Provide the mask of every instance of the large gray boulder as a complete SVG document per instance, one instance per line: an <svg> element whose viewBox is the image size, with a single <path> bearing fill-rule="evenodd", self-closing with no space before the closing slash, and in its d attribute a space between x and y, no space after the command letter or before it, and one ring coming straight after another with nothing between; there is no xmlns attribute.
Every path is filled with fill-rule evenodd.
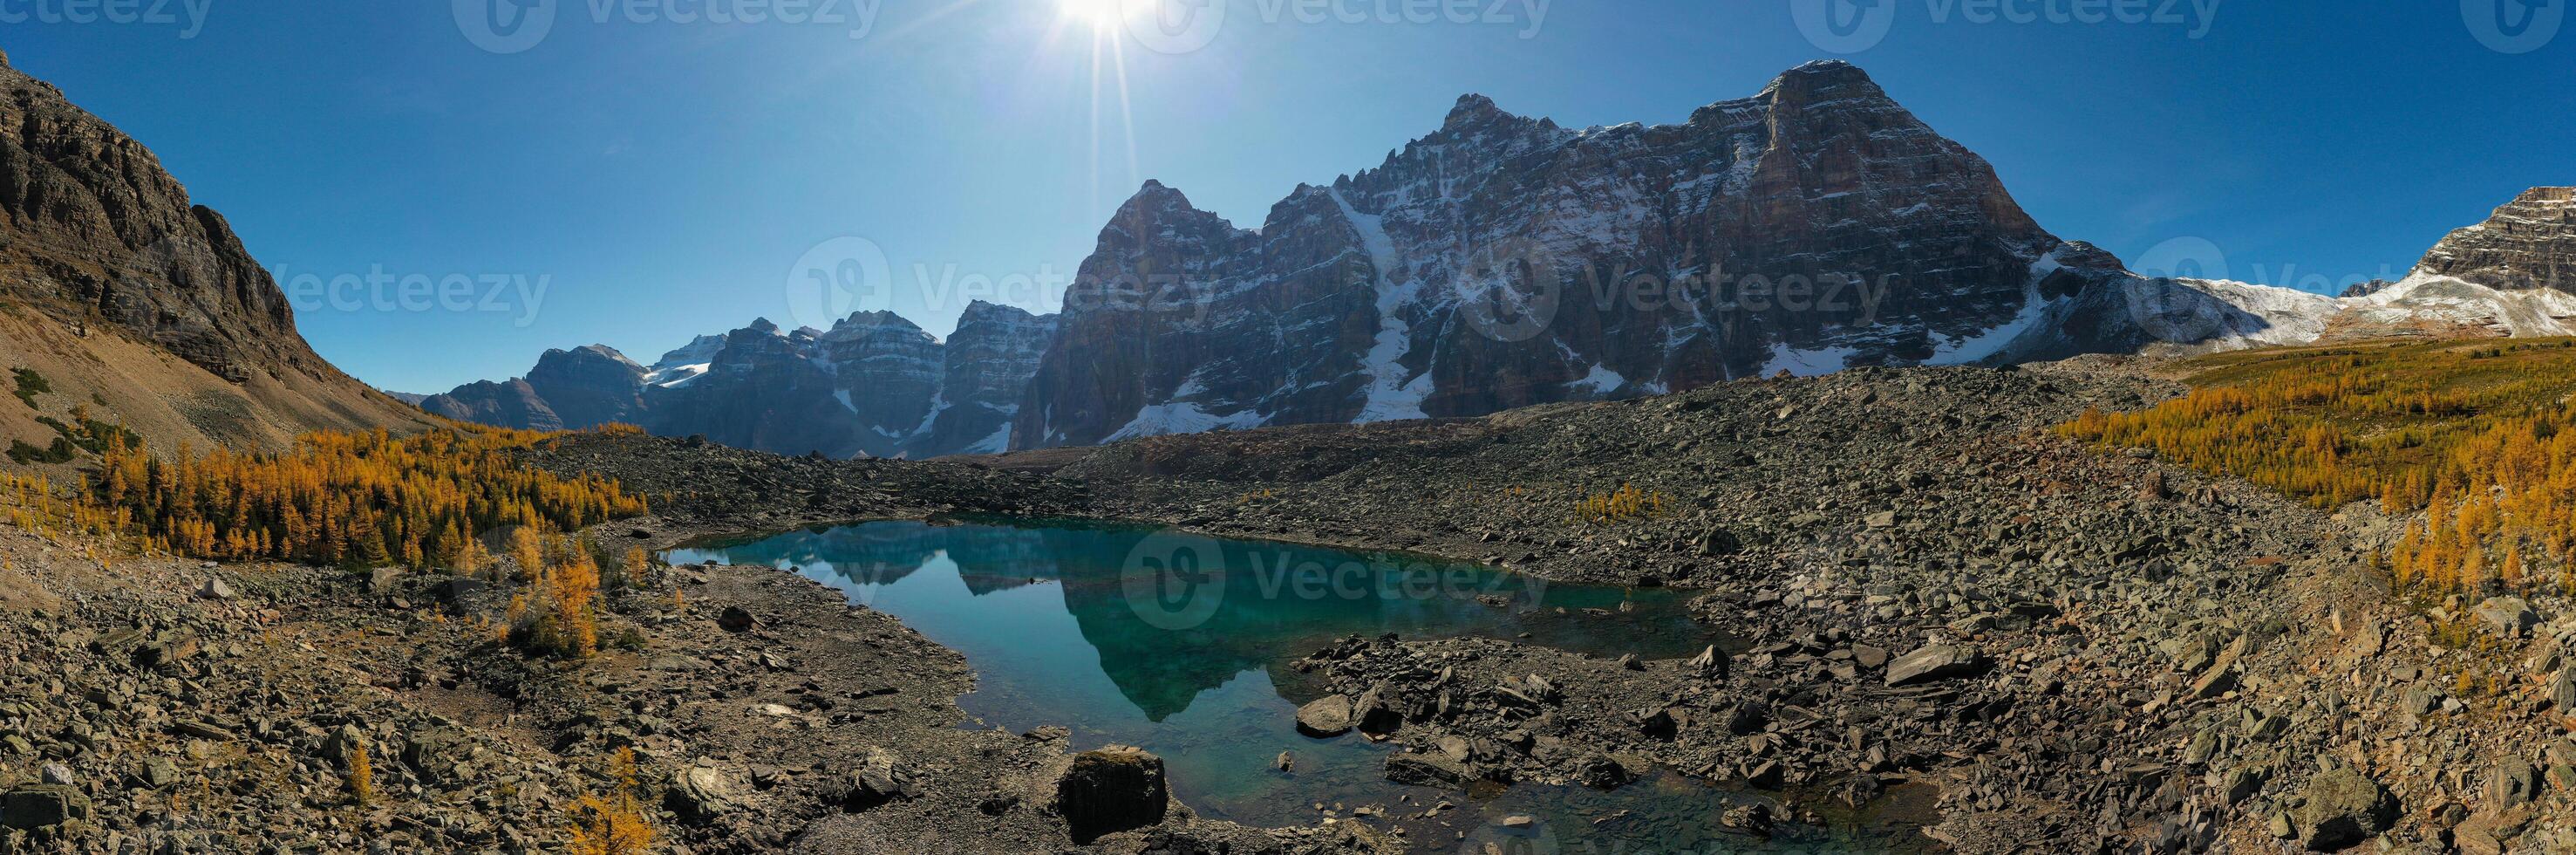
<svg viewBox="0 0 2576 855"><path fill-rule="evenodd" d="M31 830L54 827L75 820L87 819L91 811L91 803L78 787L62 784L43 784L22 787L6 794L5 798L0 798L0 826L16 829Z"/></svg>
<svg viewBox="0 0 2576 855"><path fill-rule="evenodd" d="M1301 707L1297 713L1297 729L1305 735L1318 738L1328 738L1340 736L1354 729L1354 705L1349 697L1337 694L1325 697Z"/></svg>
<svg viewBox="0 0 2576 855"><path fill-rule="evenodd" d="M2539 624L2539 618L2524 599L2517 597L2505 596L2487 599L2474 610L2478 619L2496 633L2509 637L2518 637L2531 627Z"/></svg>
<svg viewBox="0 0 2576 855"><path fill-rule="evenodd" d="M1171 798L1163 759L1134 747L1113 746L1077 755L1058 783L1056 807L1068 824L1077 845L1088 845L1104 835L1154 826L1164 822Z"/></svg>
<svg viewBox="0 0 2576 855"><path fill-rule="evenodd" d="M2298 794L2299 803L2291 815L2298 841L2312 851L2336 851L2355 845L2388 830L2399 814L2394 797L2376 781L2349 766L2337 766L2314 775Z"/></svg>

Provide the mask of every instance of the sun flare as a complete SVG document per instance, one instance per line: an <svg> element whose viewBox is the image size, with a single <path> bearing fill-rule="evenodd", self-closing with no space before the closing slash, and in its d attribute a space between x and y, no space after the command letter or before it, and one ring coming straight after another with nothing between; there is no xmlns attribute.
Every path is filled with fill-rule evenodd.
<svg viewBox="0 0 2576 855"><path fill-rule="evenodd" d="M1119 22L1130 5L1126 0L1058 0L1059 5L1067 16L1090 21L1096 25L1104 25Z"/></svg>

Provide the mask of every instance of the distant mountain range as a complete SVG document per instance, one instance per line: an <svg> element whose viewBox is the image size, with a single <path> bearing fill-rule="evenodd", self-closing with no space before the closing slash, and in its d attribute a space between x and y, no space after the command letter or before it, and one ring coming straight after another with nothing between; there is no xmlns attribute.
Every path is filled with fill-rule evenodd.
<svg viewBox="0 0 2576 855"><path fill-rule="evenodd" d="M1030 378L1056 333L1055 318L979 301L966 309L954 333L944 342L890 311L856 313L828 330L783 330L765 319L722 335L703 336L645 366L602 344L547 352L523 379L474 383L420 401L423 410L456 419L539 430L582 429L613 422L636 424L663 435L698 435L736 447L837 456L922 457L1007 450L1008 431Z"/></svg>
<svg viewBox="0 0 2576 855"><path fill-rule="evenodd" d="M856 314L828 331L783 331L766 322L699 340L644 367L602 346L549 352L524 380L472 384L421 403L435 414L544 429L628 420L653 431L778 452L920 457L1097 443L1130 437L1273 425L1473 416L1526 405L1659 394L1738 378L1827 372L1858 365L2005 364L2103 352L2229 348L2372 335L2561 334L2575 315L2570 190L2543 187L2443 241L2408 279L2337 298L2247 283L2138 276L2102 249L2050 235L2017 206L1986 161L1929 128L1851 64L1831 60L1793 68L1754 97L1705 106L1682 125L1570 129L1504 112L1483 96L1464 96L1438 129L1365 172L1293 191L1252 231L1195 208L1180 191L1149 181L1103 229L1060 318L978 303L945 343L889 312Z"/></svg>

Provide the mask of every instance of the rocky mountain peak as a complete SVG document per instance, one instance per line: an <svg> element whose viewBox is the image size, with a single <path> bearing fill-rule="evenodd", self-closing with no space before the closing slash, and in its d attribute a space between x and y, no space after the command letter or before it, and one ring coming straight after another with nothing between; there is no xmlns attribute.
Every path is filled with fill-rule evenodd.
<svg viewBox="0 0 2576 855"><path fill-rule="evenodd" d="M1121 209L1121 213L1179 209L1196 210L1188 198L1179 190L1154 179L1148 179Z"/></svg>
<svg viewBox="0 0 2576 855"><path fill-rule="evenodd" d="M2526 191L2516 199L2517 204L2537 206L2542 205L2553 205L2561 207L2576 205L2576 187L2536 187Z"/></svg>
<svg viewBox="0 0 2576 855"><path fill-rule="evenodd" d="M0 345L28 345L21 365L68 357L55 381L96 400L97 410L156 442L282 445L295 433L316 428L422 424L416 412L354 381L320 358L298 333L288 298L219 213L192 202L186 189L143 144L71 102L62 90L0 62L0 300L29 310L25 328L0 333ZM170 364L101 373L109 336L179 357ZM19 438L14 428L0 421L0 439Z"/></svg>
<svg viewBox="0 0 2576 855"><path fill-rule="evenodd" d="M558 418L563 429L585 429L612 422L632 422L641 408L640 389L646 369L607 345L595 344L567 350L547 350L525 378L525 384Z"/></svg>
<svg viewBox="0 0 2576 855"><path fill-rule="evenodd" d="M540 357L540 366L551 360L558 361L577 361L588 362L603 361L607 363L640 368L640 365L613 347L603 344L592 344L568 350L549 350Z"/></svg>
<svg viewBox="0 0 2576 855"><path fill-rule="evenodd" d="M1491 98L1482 94L1470 93L1461 96L1447 115L1443 124L1444 129L1455 129L1489 122L1494 120L1516 118L1499 108Z"/></svg>
<svg viewBox="0 0 2576 855"><path fill-rule="evenodd" d="M2525 191L2513 201L2496 209L2487 221L2454 231L2437 244L2418 265L2417 273L2450 277L2503 290L2550 288L2576 294L2576 187L2538 187Z"/></svg>
<svg viewBox="0 0 2576 855"><path fill-rule="evenodd" d="M1124 230L1133 236L1146 237L1170 231L1196 232L1219 228L1231 230L1231 223L1214 213L1197 208L1183 192L1154 180L1147 180L1139 191L1120 207L1104 230L1102 241L1108 241L1114 232Z"/></svg>
<svg viewBox="0 0 2576 855"><path fill-rule="evenodd" d="M664 353L652 367L656 372L685 366L709 363L724 347L726 337L720 334L698 335L688 344Z"/></svg>
<svg viewBox="0 0 2576 855"><path fill-rule="evenodd" d="M1872 79L1864 70L1854 63L1839 59L1823 59L1811 61L1789 69L1776 77L1772 85L1776 87L1785 81L1827 79L1843 82L1871 83Z"/></svg>
<svg viewBox="0 0 2576 855"><path fill-rule="evenodd" d="M1143 218L1131 203L1083 266L1087 277L1177 273L1200 285L1186 313L1071 312L1018 417L1020 447L1084 444L1138 436L1266 425L1477 415L1530 404L1671 392L1735 378L1873 365L2054 358L2066 351L2124 346L2137 335L2113 294L2077 304L2124 271L2099 249L2064 246L2022 212L1984 161L1923 124L1850 63L1824 62L1789 70L1757 96L1715 103L1678 126L1623 125L1577 131L1503 112L1484 96L1462 97L1440 130L1408 143L1380 164L1321 187L1303 186L1273 207L1259 231L1217 232L1214 219ZM1496 307L1583 290L1582 269L1833 284L1834 298L1737 310L1733 304L1666 305L1611 299Z"/></svg>
<svg viewBox="0 0 2576 855"><path fill-rule="evenodd" d="M1037 317L1033 312L1017 307L980 300L973 300L961 314L958 326L962 328L970 324L999 322L1004 323L1030 321Z"/></svg>
<svg viewBox="0 0 2576 855"><path fill-rule="evenodd" d="M853 339L890 334L915 336L927 339L928 334L911 321L891 311L885 310L856 312L836 324L824 337L833 340Z"/></svg>
<svg viewBox="0 0 2576 855"><path fill-rule="evenodd" d="M191 203L187 192L148 149L104 121L67 102L59 89L0 65L0 175L0 220L6 220L11 240L0 251L0 259L50 271L52 292L21 295L66 319L93 315L164 347L215 374L239 383L255 368L308 366L319 362L294 332L292 309L270 274L253 260L221 214Z"/></svg>
<svg viewBox="0 0 2576 855"><path fill-rule="evenodd" d="M1830 60L1809 63L1790 70L1775 78L1756 98L1780 113L1792 115L1809 111L1831 108L1847 112L1896 106L1894 100L1862 69L1848 62Z"/></svg>

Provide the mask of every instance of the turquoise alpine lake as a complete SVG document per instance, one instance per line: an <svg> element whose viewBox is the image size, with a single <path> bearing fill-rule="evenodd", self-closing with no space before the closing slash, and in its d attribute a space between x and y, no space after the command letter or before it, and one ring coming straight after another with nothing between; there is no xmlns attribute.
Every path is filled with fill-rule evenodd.
<svg viewBox="0 0 2576 855"><path fill-rule="evenodd" d="M1394 634L1404 639L1495 638L1601 657L1683 658L1724 639L1689 615L1686 593L1666 589L1565 585L1491 568L1402 555L1355 553L1284 544L1223 540L1132 526L978 520L964 523L872 522L706 544L667 553L671 564L715 563L775 567L813 578L963 654L978 674L977 688L957 700L978 726L1024 731L1051 725L1069 728L1076 751L1114 744L1138 746L1165 758L1176 797L1207 817L1272 828L1313 824L1371 807L1377 824L1403 826L1422 852L1599 853L1658 855L1796 851L1843 852L1911 849L1920 838L1866 815L1841 816L1826 828L1787 825L1769 841L1729 831L1718 821L1722 805L1767 799L1667 772L1614 791L1533 785L1464 792L1397 785L1384 779L1389 748L1356 735L1317 740L1297 733L1295 710L1326 691L1292 664L1345 638ZM1420 816L1444 800L1458 808L1430 820ZM1503 819L1518 816L1536 824L1505 829ZM1282 752L1294 757L1293 772L1277 768Z"/></svg>

